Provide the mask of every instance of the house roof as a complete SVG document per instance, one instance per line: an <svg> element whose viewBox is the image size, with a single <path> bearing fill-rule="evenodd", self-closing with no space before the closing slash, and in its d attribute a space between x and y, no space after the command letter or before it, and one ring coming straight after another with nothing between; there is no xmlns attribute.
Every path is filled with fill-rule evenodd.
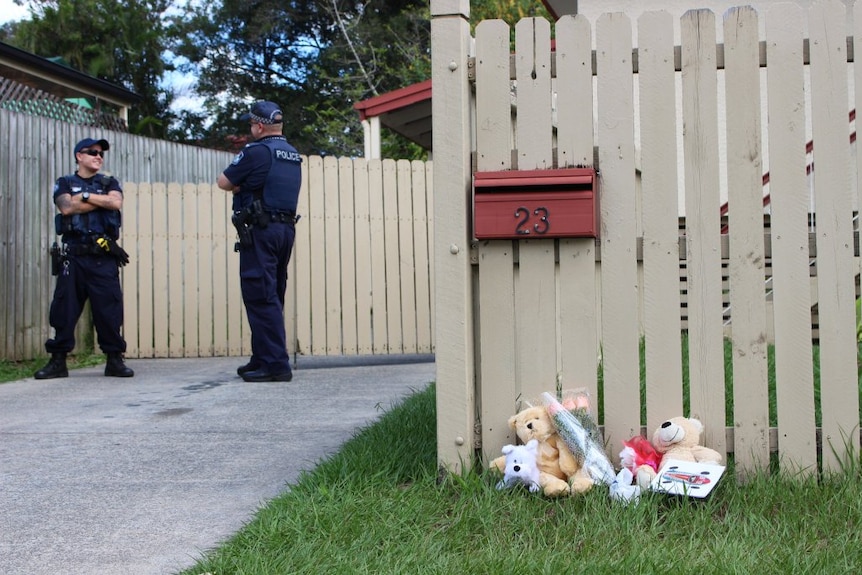
<svg viewBox="0 0 862 575"><path fill-rule="evenodd" d="M359 112L361 121L373 117L379 117L381 124L427 150L431 150L432 142L431 94L432 96L431 79L358 102L353 107Z"/></svg>
<svg viewBox="0 0 862 575"><path fill-rule="evenodd" d="M71 68L4 43L0 42L0 75L25 85L65 98L94 97L122 108L126 108L142 99L140 95L123 87L88 75Z"/></svg>
<svg viewBox="0 0 862 575"><path fill-rule="evenodd" d="M358 102L353 107L359 112L361 121L373 117L379 117L381 124L390 130L421 146L425 150L432 150L432 90L431 79ZM557 19L564 15L577 13L577 0L542 0L551 16Z"/></svg>

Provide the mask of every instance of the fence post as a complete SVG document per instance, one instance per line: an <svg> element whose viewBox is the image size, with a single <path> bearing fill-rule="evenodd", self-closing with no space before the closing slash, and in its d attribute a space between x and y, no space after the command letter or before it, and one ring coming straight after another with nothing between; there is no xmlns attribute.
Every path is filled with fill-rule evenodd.
<svg viewBox="0 0 862 575"><path fill-rule="evenodd" d="M469 226L470 178L470 130L471 98L467 66L470 41L468 0L431 0L432 80L435 94L432 101L434 161L435 165L434 185L436 325L438 463L456 472L464 465L469 466L472 460L474 427L474 346L470 249L471 234Z"/></svg>

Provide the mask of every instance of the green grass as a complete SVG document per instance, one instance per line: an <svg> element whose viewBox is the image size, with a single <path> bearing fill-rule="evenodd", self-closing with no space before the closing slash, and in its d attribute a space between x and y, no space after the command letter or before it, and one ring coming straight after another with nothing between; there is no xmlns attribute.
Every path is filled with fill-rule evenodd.
<svg viewBox="0 0 862 575"><path fill-rule="evenodd" d="M497 474L487 471L437 475L435 390L432 385L387 412L375 424L359 432L339 452L299 478L287 492L268 503L246 527L184 574L188 575L275 574L417 574L632 573L748 574L753 573L855 573L862 567L862 470L857 461L843 472L817 479L756 476L744 485L736 485L732 468L707 501L647 494L636 507L612 502L601 485L586 495L554 500L522 490L496 491Z"/></svg>
<svg viewBox="0 0 862 575"><path fill-rule="evenodd" d="M5 360L0 360L0 383L5 383L11 381L15 381L32 377L35 372L43 367L48 362L48 357L46 356L31 360L18 362ZM69 369L74 369L104 364L106 360L105 354L96 354L89 352L85 352L75 355L69 355L67 359L67 365Z"/></svg>

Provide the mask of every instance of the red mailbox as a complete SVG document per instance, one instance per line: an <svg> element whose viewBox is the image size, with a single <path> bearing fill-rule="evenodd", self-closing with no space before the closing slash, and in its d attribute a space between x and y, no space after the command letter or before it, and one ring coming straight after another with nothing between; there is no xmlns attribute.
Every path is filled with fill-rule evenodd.
<svg viewBox="0 0 862 575"><path fill-rule="evenodd" d="M474 173L474 234L477 239L528 239L582 237L599 237L599 199L597 174L593 168L569 168L564 169L518 171L480 172Z"/></svg>

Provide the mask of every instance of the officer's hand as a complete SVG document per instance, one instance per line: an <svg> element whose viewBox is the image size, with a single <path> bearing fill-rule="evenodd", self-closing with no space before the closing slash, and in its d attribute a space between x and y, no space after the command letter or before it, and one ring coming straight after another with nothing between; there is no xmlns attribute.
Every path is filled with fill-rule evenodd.
<svg viewBox="0 0 862 575"><path fill-rule="evenodd" d="M118 265L122 267L128 264L130 260L129 258L129 254L120 246L114 240L110 239L109 242L109 253L118 260Z"/></svg>

